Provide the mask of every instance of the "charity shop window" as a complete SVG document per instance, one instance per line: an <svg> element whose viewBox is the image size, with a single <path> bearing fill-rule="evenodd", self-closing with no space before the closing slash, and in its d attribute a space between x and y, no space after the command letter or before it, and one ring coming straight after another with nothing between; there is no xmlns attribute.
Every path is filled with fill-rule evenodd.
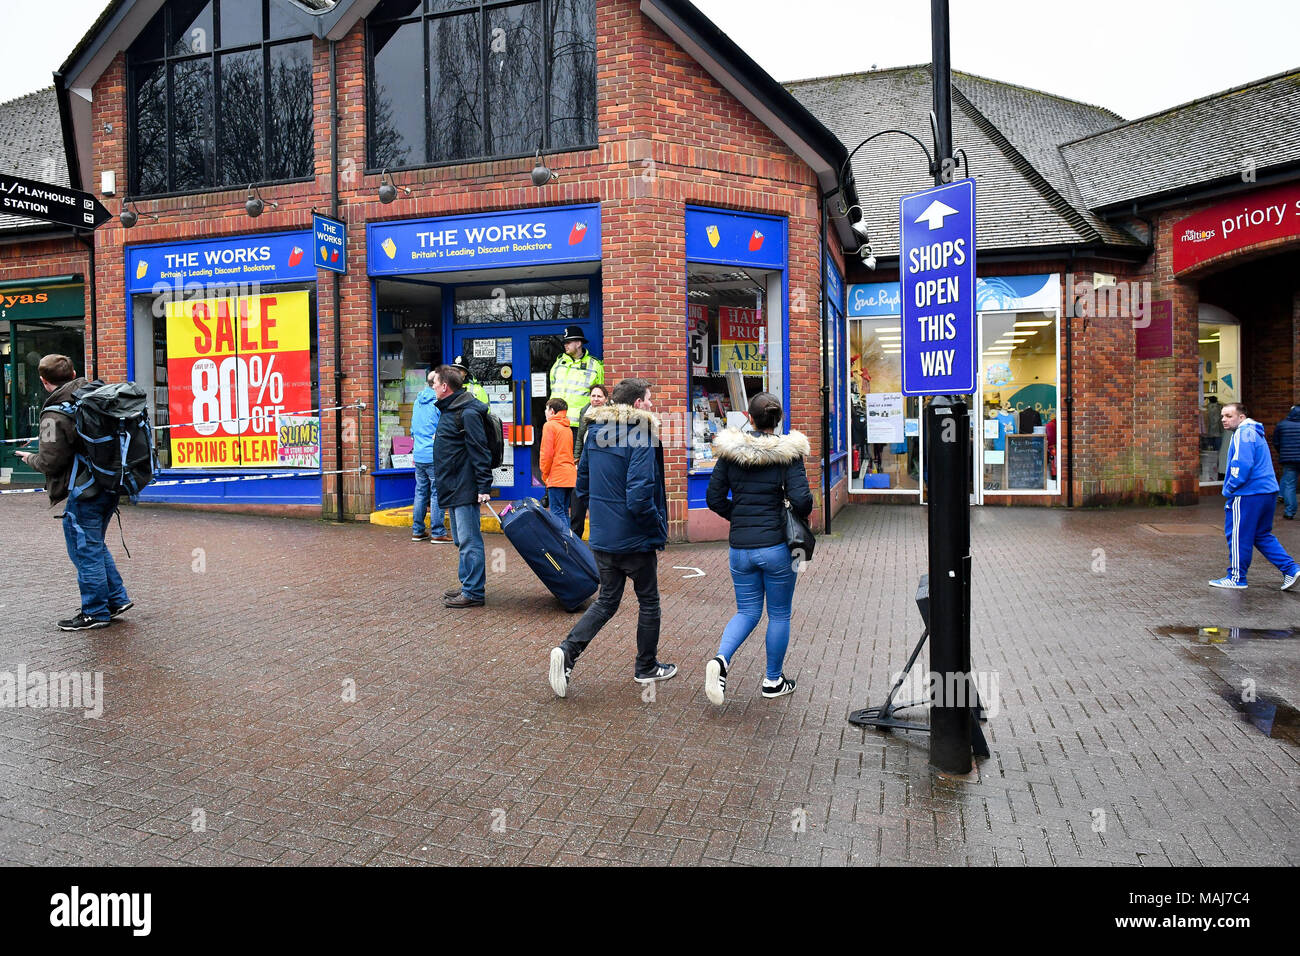
<svg viewBox="0 0 1300 956"><path fill-rule="evenodd" d="M368 161L371 169L391 169L491 157L527 155L540 148L545 151L595 147L596 139L595 0L531 0L514 3L487 3L482 0L383 0L368 17Z"/></svg>
<svg viewBox="0 0 1300 956"><path fill-rule="evenodd" d="M310 178L314 172L312 39L303 26L274 0L168 0L128 49L131 195L142 196Z"/></svg>

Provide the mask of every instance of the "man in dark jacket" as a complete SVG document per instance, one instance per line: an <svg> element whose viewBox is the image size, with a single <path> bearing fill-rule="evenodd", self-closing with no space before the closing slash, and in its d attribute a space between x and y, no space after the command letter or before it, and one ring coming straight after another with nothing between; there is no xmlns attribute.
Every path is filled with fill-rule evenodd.
<svg viewBox="0 0 1300 956"><path fill-rule="evenodd" d="M433 372L433 384L440 416L433 444L433 470L437 502L449 511L452 537L459 549L459 586L445 592L444 605L452 608L483 607L485 600L485 556L480 524L480 505L489 500L492 480L491 457L487 436L487 406L473 397L464 387L464 372L452 366L440 365Z"/></svg>
<svg viewBox="0 0 1300 956"><path fill-rule="evenodd" d="M76 435L74 423L64 406L71 403L75 392L89 383L84 377L78 377L68 356L50 354L41 359L38 370L42 385L49 394L40 415L39 450L36 454L18 453L28 466L43 473L51 506L66 500L63 523L67 552L76 569L82 604L77 615L56 623L60 630L74 631L104 628L133 606L104 539L105 530L118 505L117 495L100 492L92 482L75 499L69 498L69 486L76 453Z"/></svg>
<svg viewBox="0 0 1300 956"><path fill-rule="evenodd" d="M657 661L661 614L657 581L657 551L664 548L667 538L667 505L662 446L658 434L659 421L652 414L651 383L645 379L624 379L613 391L609 404L588 412L590 422L578 468L577 493L588 498L591 530L589 540L601 575L599 596L550 657L549 681L556 695L565 698L571 672L578 658L598 632L618 610L628 577L632 581L639 605L635 682L646 684L669 679L677 673L677 666Z"/></svg>
<svg viewBox="0 0 1300 956"><path fill-rule="evenodd" d="M1273 439L1278 450L1279 460L1282 466L1281 491L1284 503L1284 518L1290 520L1295 518L1297 511L1297 481L1300 476L1300 405L1293 405L1286 418L1276 426Z"/></svg>

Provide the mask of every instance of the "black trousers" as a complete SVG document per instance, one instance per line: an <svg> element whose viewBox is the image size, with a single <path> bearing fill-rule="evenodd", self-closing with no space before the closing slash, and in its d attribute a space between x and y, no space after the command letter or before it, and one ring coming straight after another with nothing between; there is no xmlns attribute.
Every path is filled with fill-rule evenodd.
<svg viewBox="0 0 1300 956"><path fill-rule="evenodd" d="M650 674L656 665L661 616L657 577L657 551L618 554L592 549L600 572L601 583L597 598L574 627L561 646L570 665L574 664L593 638L618 610L624 593L626 581L630 578L639 604L637 635L637 653L634 677Z"/></svg>
<svg viewBox="0 0 1300 956"><path fill-rule="evenodd" d="M588 499L577 495L575 490L571 505L571 529L576 536L581 537L585 529L588 507Z"/></svg>

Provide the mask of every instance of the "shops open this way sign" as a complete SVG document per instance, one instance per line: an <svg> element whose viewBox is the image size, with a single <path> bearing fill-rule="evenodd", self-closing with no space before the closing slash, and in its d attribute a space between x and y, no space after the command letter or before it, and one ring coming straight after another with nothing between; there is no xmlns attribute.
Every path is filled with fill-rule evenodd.
<svg viewBox="0 0 1300 956"><path fill-rule="evenodd" d="M904 196L900 199L902 343L902 394L911 396L972 393L976 386L975 194L974 180L966 179Z"/></svg>
<svg viewBox="0 0 1300 956"><path fill-rule="evenodd" d="M40 220L69 227L93 230L112 218L112 214L91 194L62 186L30 180L0 173L0 213Z"/></svg>

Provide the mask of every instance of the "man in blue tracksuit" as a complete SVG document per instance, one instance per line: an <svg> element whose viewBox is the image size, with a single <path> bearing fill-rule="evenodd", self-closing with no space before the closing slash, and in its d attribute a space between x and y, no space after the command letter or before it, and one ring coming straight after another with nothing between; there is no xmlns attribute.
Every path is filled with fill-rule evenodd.
<svg viewBox="0 0 1300 956"><path fill-rule="evenodd" d="M1281 590L1289 590L1300 578L1300 567L1283 548L1271 531L1279 487L1274 472L1269 448L1262 425L1247 417L1245 406L1240 403L1228 403L1222 407L1221 418L1224 429L1232 433L1222 494L1227 498L1225 528L1230 554L1227 576L1208 582L1213 587L1244 590L1247 586L1247 574L1255 547L1284 574Z"/></svg>

